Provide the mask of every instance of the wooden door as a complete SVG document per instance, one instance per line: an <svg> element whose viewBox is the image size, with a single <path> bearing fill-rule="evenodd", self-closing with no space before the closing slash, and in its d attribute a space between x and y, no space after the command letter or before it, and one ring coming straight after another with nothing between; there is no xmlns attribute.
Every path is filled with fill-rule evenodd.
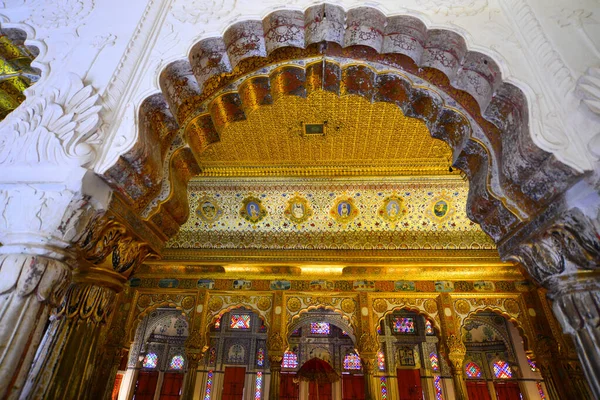
<svg viewBox="0 0 600 400"><path fill-rule="evenodd" d="M342 400L365 400L365 386L364 376L358 375L342 374Z"/></svg>
<svg viewBox="0 0 600 400"><path fill-rule="evenodd" d="M487 385L486 381L479 381L467 380L466 384L467 388L467 392L469 400L491 400L491 398Z"/></svg>
<svg viewBox="0 0 600 400"><path fill-rule="evenodd" d="M397 369L398 386L399 394L399 400L422 400L423 396L420 375L420 371L417 369Z"/></svg>
<svg viewBox="0 0 600 400"><path fill-rule="evenodd" d="M331 383L318 384L318 386L316 382L311 381L309 384L309 400L332 400L332 387ZM318 389L318 394L316 393Z"/></svg>
<svg viewBox="0 0 600 400"><path fill-rule="evenodd" d="M134 395L134 400L153 400L156 388L159 373L156 371L143 371L139 372L135 390Z"/></svg>
<svg viewBox="0 0 600 400"><path fill-rule="evenodd" d="M494 386L498 400L521 400L521 393L517 382L513 381L505 381L503 382L495 382Z"/></svg>
<svg viewBox="0 0 600 400"><path fill-rule="evenodd" d="M118 393L119 393L123 377L123 374L119 373L118 373L115 378L113 389L111 396L111 400L117 400L118 398Z"/></svg>
<svg viewBox="0 0 600 400"><path fill-rule="evenodd" d="M280 400L299 400L299 386L293 381L297 374L287 373L281 373L280 378Z"/></svg>
<svg viewBox="0 0 600 400"><path fill-rule="evenodd" d="M171 372L169 373L165 373L161 390L160 400L179 400L183 384L184 373Z"/></svg>
<svg viewBox="0 0 600 400"><path fill-rule="evenodd" d="M243 396L245 379L245 367L225 367L224 379L223 386L222 396L222 400L242 400Z"/></svg>

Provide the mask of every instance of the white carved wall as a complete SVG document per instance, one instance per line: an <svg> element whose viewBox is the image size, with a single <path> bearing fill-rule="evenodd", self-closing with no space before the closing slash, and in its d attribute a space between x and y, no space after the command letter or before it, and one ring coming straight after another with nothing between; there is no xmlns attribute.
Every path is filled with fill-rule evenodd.
<svg viewBox="0 0 600 400"><path fill-rule="evenodd" d="M53 86L61 87L69 72L74 73L101 95L101 129L98 135L99 145L94 144L97 153L90 165L98 172L103 172L135 142L137 107L148 95L159 91L158 78L160 71L170 62L185 57L193 44L206 37L219 36L234 22L250 19L260 19L277 8L304 9L319 2L304 0L265 0L260 2L243 0L0 0L0 26L27 26L28 38L44 48L35 64L44 70L42 81L29 90L30 94L44 95ZM518 86L529 96L531 133L539 146L556 154L560 160L580 170L592 169L600 154L598 138L594 138L600 131L599 103L600 27L600 2L595 0L431 0L383 0L367 2L388 15L409 14L421 18L428 26L454 30L466 38L470 49L490 55L500 64L504 78ZM330 1L348 9L365 3L352 0ZM90 162L88 154L81 164Z"/></svg>

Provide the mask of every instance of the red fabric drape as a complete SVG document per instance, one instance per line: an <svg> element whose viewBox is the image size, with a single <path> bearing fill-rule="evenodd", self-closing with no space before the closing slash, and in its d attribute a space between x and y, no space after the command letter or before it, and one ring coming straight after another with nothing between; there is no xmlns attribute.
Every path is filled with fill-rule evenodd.
<svg viewBox="0 0 600 400"><path fill-rule="evenodd" d="M134 394L135 400L153 400L156 388L157 381L158 377L158 372L140 371L138 377Z"/></svg>
<svg viewBox="0 0 600 400"><path fill-rule="evenodd" d="M115 378L113 389L111 396L111 400L117 400L120 387L122 382L123 376L122 374L117 374Z"/></svg>
<svg viewBox="0 0 600 400"><path fill-rule="evenodd" d="M170 372L172 373L165 373L161 389L160 400L179 400L183 383L184 374L182 373Z"/></svg>
<svg viewBox="0 0 600 400"><path fill-rule="evenodd" d="M223 387L222 400L242 400L243 396L245 377L245 367L226 367L225 370Z"/></svg>
<svg viewBox="0 0 600 400"><path fill-rule="evenodd" d="M420 371L417 369L397 369L398 384L399 394L399 400L421 400L423 397L423 395L420 377Z"/></svg>
<svg viewBox="0 0 600 400"><path fill-rule="evenodd" d="M364 376L360 375L356 375L342 374L342 400L364 400L365 398Z"/></svg>
<svg viewBox="0 0 600 400"><path fill-rule="evenodd" d="M281 373L280 378L280 400L297 400L299 397L299 386L294 382L294 378L296 378L296 374Z"/></svg>
<svg viewBox="0 0 600 400"><path fill-rule="evenodd" d="M498 400L521 400L520 394L520 390L517 382L511 381L504 382L495 382L494 385Z"/></svg>
<svg viewBox="0 0 600 400"><path fill-rule="evenodd" d="M319 384L313 381L309 381L309 400L324 400L332 400L332 383L323 383ZM317 386L318 388L318 398L317 395Z"/></svg>
<svg viewBox="0 0 600 400"><path fill-rule="evenodd" d="M487 385L486 381L476 381L468 380L466 384L467 388L467 392L469 400L491 400L491 398Z"/></svg>

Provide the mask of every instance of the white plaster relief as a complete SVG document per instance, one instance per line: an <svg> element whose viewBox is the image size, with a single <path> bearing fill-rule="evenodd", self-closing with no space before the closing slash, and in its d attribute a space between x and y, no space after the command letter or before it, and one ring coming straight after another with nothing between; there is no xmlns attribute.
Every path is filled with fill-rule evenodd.
<svg viewBox="0 0 600 400"><path fill-rule="evenodd" d="M175 19L181 22L194 24L201 23L205 24L214 19L219 20L225 17L231 18L236 16L231 15L237 5L237 0L198 0L184 1L180 0L175 2L172 8L171 13Z"/></svg>
<svg viewBox="0 0 600 400"><path fill-rule="evenodd" d="M0 165L28 165L41 163L73 165L73 161L77 161L77 165L86 165L94 160L97 148L103 143L97 130L100 120L99 113L101 106L96 104L99 97L91 86L85 86L79 77L69 73L68 78L57 83L57 87L47 88L44 96L37 96L29 99L0 123Z"/></svg>
<svg viewBox="0 0 600 400"><path fill-rule="evenodd" d="M421 5L427 11L428 11L445 15L462 16L472 16L484 11L488 5L488 0L455 0L451 1L443 0L417 0L417 4Z"/></svg>
<svg viewBox="0 0 600 400"><path fill-rule="evenodd" d="M31 20L36 25L43 28L58 28L69 27L81 23L83 19L87 17L94 8L94 1L90 0L43 0L41 1L29 1L28 3L32 8Z"/></svg>

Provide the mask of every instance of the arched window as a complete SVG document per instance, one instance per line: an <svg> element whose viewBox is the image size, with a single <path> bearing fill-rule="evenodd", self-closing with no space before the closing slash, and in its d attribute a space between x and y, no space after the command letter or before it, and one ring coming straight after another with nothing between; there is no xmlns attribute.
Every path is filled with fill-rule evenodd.
<svg viewBox="0 0 600 400"><path fill-rule="evenodd" d="M330 324L325 322L315 322L317 323L312 323L310 324L310 328L311 334L325 335L329 335L330 333Z"/></svg>
<svg viewBox="0 0 600 400"><path fill-rule="evenodd" d="M500 360L493 363L493 371L496 378L504 379L508 379L512 378L512 371L508 363L504 361Z"/></svg>
<svg viewBox="0 0 600 400"><path fill-rule="evenodd" d="M283 356L282 365L283 368L296 368L298 364L297 357L297 356L294 352L290 351L286 351Z"/></svg>
<svg viewBox="0 0 600 400"><path fill-rule="evenodd" d="M184 359L182 355L176 355L172 357L170 364L170 368L175 370L179 370L183 369L184 363Z"/></svg>
<svg viewBox="0 0 600 400"><path fill-rule="evenodd" d="M379 351L377 357L378 355L378 364L379 370L384 371L385 369L385 357L383 352L381 351Z"/></svg>
<svg viewBox="0 0 600 400"><path fill-rule="evenodd" d="M439 369L439 362L437 354L435 352L431 352L429 356L431 364L431 366L433 371L438 371Z"/></svg>
<svg viewBox="0 0 600 400"><path fill-rule="evenodd" d="M257 365L261 367L264 365L264 350L263 348L259 348L257 352L257 356L256 361L257 359Z"/></svg>
<svg viewBox="0 0 600 400"><path fill-rule="evenodd" d="M355 353L351 352L346 355L343 361L343 366L345 370L360 370L361 368L361 364L359 356Z"/></svg>
<svg viewBox="0 0 600 400"><path fill-rule="evenodd" d="M482 373L481 368L475 363L471 361L466 364L465 368L465 372L468 378L477 378L481 377Z"/></svg>
<svg viewBox="0 0 600 400"><path fill-rule="evenodd" d="M426 335L434 335L434 331L432 323L429 319L425 319L425 331Z"/></svg>
<svg viewBox="0 0 600 400"><path fill-rule="evenodd" d="M142 364L143 368L156 368L158 359L157 355L154 353L148 353L144 358Z"/></svg>

